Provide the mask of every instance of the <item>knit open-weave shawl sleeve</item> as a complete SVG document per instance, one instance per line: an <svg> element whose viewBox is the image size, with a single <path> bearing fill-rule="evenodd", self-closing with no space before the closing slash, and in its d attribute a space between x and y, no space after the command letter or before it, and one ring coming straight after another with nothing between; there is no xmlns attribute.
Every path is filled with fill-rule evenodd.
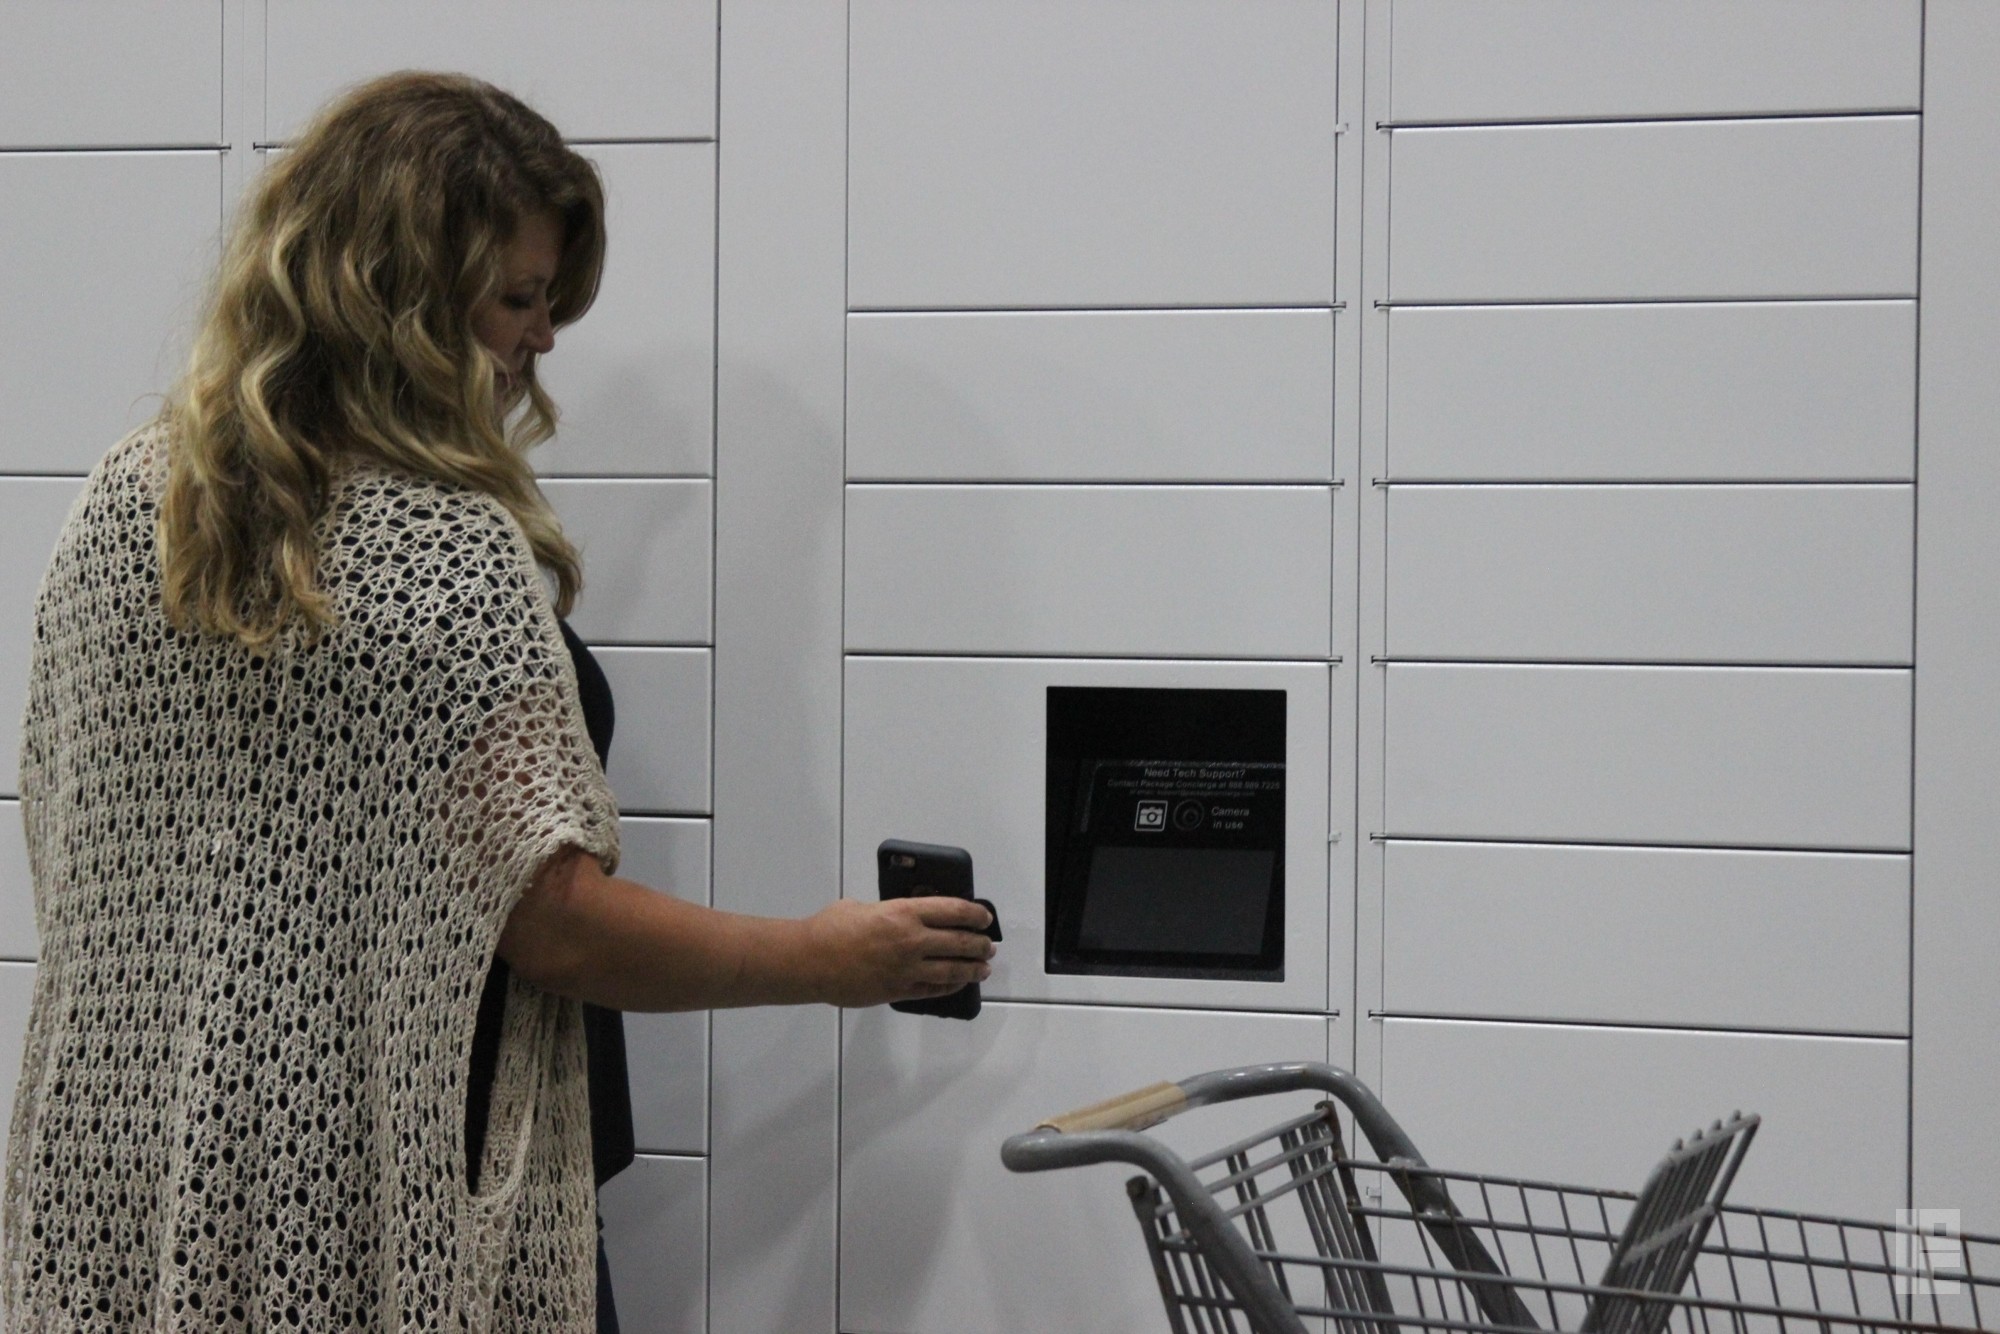
<svg viewBox="0 0 2000 1334"><path fill-rule="evenodd" d="M21 1330L587 1330L594 1304L591 1166L579 1007L512 981L478 1196L467 1194L463 1165L467 1064L481 986L508 913L540 865L566 845L616 863L616 811L585 732L568 655L524 536L498 501L458 488L359 467L337 479L321 529L322 575L339 620L317 643L264 653L170 628L161 614L155 532L165 442L157 428L122 443L93 474L64 531L38 600L20 780L42 949L8 1151L4 1210L6 1327Z"/></svg>

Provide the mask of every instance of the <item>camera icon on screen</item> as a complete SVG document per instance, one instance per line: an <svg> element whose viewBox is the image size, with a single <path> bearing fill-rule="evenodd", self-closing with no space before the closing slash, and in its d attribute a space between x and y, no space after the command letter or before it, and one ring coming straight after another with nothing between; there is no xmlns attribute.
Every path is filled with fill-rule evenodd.
<svg viewBox="0 0 2000 1334"><path fill-rule="evenodd" d="M1148 800L1137 801L1136 806L1134 829L1140 832L1162 832L1167 828L1168 810L1168 802L1164 800Z"/></svg>

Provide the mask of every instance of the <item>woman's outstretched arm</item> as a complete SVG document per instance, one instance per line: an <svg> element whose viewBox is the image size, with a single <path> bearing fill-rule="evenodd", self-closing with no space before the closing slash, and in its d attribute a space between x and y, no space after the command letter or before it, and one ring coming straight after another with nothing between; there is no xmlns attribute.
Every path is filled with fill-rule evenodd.
<svg viewBox="0 0 2000 1334"><path fill-rule="evenodd" d="M987 976L993 945L980 932L991 920L986 910L971 901L942 897L897 899L874 904L842 899L804 919L765 918L710 909L604 873L595 857L571 847L549 859L509 916L496 952L525 980L547 991L622 1010L668 1011L780 1004L824 1003L852 1007L943 995Z"/></svg>

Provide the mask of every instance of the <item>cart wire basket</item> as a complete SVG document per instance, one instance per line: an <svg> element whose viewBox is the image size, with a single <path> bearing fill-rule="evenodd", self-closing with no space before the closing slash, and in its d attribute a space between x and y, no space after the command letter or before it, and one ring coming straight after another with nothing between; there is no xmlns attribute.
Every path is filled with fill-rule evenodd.
<svg viewBox="0 0 2000 1334"><path fill-rule="evenodd" d="M1759 1123L1741 1113L1675 1145L1638 1193L1431 1168L1369 1089L1349 1072L1319 1063L1287 1063L1218 1071L1148 1087L1050 1120L1005 1142L1001 1158L1016 1173L1122 1161L1144 1170L1126 1183L1174 1334L1423 1334L1427 1331L1573 1331L1577 1334L1831 1334L2000 1328L2000 1238L1943 1232L1934 1228L1728 1205L1725 1196ZM1310 1112L1189 1162L1143 1131L1192 1108L1306 1089L1332 1095ZM1351 1157L1340 1130L1343 1109L1375 1152L1372 1160Z"/></svg>

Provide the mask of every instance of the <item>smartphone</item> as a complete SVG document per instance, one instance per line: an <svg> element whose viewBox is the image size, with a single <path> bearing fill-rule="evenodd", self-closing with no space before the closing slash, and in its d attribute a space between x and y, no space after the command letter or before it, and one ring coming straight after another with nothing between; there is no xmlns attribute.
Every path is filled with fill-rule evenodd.
<svg viewBox="0 0 2000 1334"><path fill-rule="evenodd" d="M1002 940L997 913L990 902L975 898L972 858L964 848L886 839L877 849L879 897L884 900L908 897L945 896L971 900L988 909L994 920L984 933L995 942ZM893 1002L890 1008L905 1013L970 1020L980 1013L982 1003L979 985L974 982L949 995L922 1000Z"/></svg>

